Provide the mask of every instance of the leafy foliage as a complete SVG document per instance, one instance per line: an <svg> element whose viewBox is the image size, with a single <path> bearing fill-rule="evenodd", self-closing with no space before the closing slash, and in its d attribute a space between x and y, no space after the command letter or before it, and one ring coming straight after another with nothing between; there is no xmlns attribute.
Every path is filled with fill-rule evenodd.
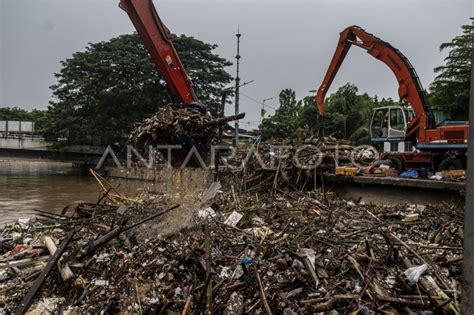
<svg viewBox="0 0 474 315"><path fill-rule="evenodd" d="M279 102L280 106L272 117L263 119L260 128L263 139L273 138L271 137L280 138L292 138L296 136L296 130L299 124L299 115L302 105L301 101L297 101L295 91L288 89L283 89L279 95Z"/></svg>
<svg viewBox="0 0 474 315"><path fill-rule="evenodd" d="M140 121L156 112L159 106L169 104L171 100L164 81L156 69L148 53L137 34L129 34L119 36L108 41L89 44L84 51L74 53L72 57L61 62L62 68L55 76L59 82L51 87L54 99L49 106L53 131L68 138L70 143L81 144L99 144L110 143L124 139L134 123ZM231 63L211 52L218 46L207 44L192 37L183 36L173 36L173 43L185 68L193 81L195 91L201 101L212 109L217 108L221 89L231 81L231 76L223 69Z"/></svg>
<svg viewBox="0 0 474 315"><path fill-rule="evenodd" d="M473 45L473 37L474 25L464 25L462 28L462 35L457 36L449 42L444 43L440 46L440 50L450 49L448 55L445 59L445 65L433 69L438 75L430 86L431 94L429 99L431 104L449 113L450 118L467 120L468 116L469 106L470 78L471 74L471 60Z"/></svg>
<svg viewBox="0 0 474 315"><path fill-rule="evenodd" d="M46 110L40 110L34 109L30 111L25 110L18 107L4 107L0 109L0 120L17 121L33 121L35 124L35 132L43 133L47 131L50 125L48 113Z"/></svg>
<svg viewBox="0 0 474 315"><path fill-rule="evenodd" d="M27 111L18 107L2 107L4 108L0 108L0 120L4 120L17 121L19 120L26 121L30 120L30 113Z"/></svg>
<svg viewBox="0 0 474 315"><path fill-rule="evenodd" d="M301 135L300 130L304 130L314 135L318 134L321 124L324 130L324 134L349 139L356 143L360 144L369 142L369 131L372 109L383 106L393 106L399 103L390 99L382 99L380 102L377 97L371 97L367 93L359 94L356 86L351 84L346 84L330 95L326 101L326 115L322 121L316 109L314 97L308 96L297 102L295 92L289 89L283 90L280 94L280 106L273 116L263 120L260 128L263 139L274 138L295 138Z"/></svg>
<svg viewBox="0 0 474 315"><path fill-rule="evenodd" d="M326 100L327 113L324 120L324 129L326 134L342 138L349 139L358 144L369 143L370 137L370 122L372 114L372 110L377 107L398 105L398 103L390 99L382 99L380 102L376 96L372 97L366 93L362 94L358 94L358 88L354 85L348 83L341 87Z"/></svg>

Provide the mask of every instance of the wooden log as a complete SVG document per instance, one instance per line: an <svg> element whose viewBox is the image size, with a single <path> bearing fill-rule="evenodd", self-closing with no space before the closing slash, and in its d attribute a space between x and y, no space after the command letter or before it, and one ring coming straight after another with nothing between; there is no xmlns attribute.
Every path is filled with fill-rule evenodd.
<svg viewBox="0 0 474 315"><path fill-rule="evenodd" d="M232 121L243 119L245 117L245 113L240 113L240 114L224 117L212 120L208 122L205 122L203 125L204 128L212 126L224 125L229 122Z"/></svg>
<svg viewBox="0 0 474 315"><path fill-rule="evenodd" d="M313 312L323 312L330 311L335 308L345 306L350 304L354 300L356 300L360 297L357 295L352 295L349 294L345 295L336 295L332 297L328 298L320 298L308 300L303 300L299 303L308 305Z"/></svg>
<svg viewBox="0 0 474 315"><path fill-rule="evenodd" d="M396 297L382 296L377 296L377 300L378 299L382 301L397 304L411 305L419 307L425 306L430 303L429 302L428 300L424 300L415 296L414 297L413 299L409 299Z"/></svg>
<svg viewBox="0 0 474 315"><path fill-rule="evenodd" d="M192 296L191 294L187 297L185 305L182 312L182 315L188 315L190 310L192 300Z"/></svg>
<svg viewBox="0 0 474 315"><path fill-rule="evenodd" d="M113 239L114 239L120 236L120 234L136 227L171 211L179 207L181 205L176 205L156 214L150 216L138 222L126 227L124 225L126 221L121 225L109 232L103 236L95 240L82 249L78 252L71 253L68 257L65 258L65 261L69 261L77 257L77 258L82 259L88 256L93 254L97 248L103 246Z"/></svg>
<svg viewBox="0 0 474 315"><path fill-rule="evenodd" d="M259 290L261 300L267 314L267 315L271 315L272 313L269 305L267 301L263 286L261 280L258 269L257 268L255 264L251 266L253 267L253 269L257 282Z"/></svg>
<svg viewBox="0 0 474 315"><path fill-rule="evenodd" d="M43 257L33 258L28 258L20 260L13 261L9 261L4 263L0 263L0 270L9 268L14 267L23 267L36 264L36 263L46 261L49 259L49 256L41 256Z"/></svg>
<svg viewBox="0 0 474 315"><path fill-rule="evenodd" d="M73 277L74 277L74 274L67 263L63 264L62 263L61 259L58 260L57 266L60 273L61 277L64 281L67 281ZM44 243L51 255L54 255L57 249L57 247L55 243L52 238L48 236L43 236L43 241Z"/></svg>
<svg viewBox="0 0 474 315"><path fill-rule="evenodd" d="M311 278L314 283L316 289L319 285L319 281L320 282L315 270L309 258L305 256L301 256L301 260L302 260L304 266Z"/></svg>
<svg viewBox="0 0 474 315"><path fill-rule="evenodd" d="M58 261L72 239L76 231L74 230L67 234L57 250L55 251L54 255L50 257L46 266L44 269L35 281L33 285L25 296L20 304L15 311L15 315L25 314L28 309L31 305L36 295L39 291L52 270L54 266Z"/></svg>

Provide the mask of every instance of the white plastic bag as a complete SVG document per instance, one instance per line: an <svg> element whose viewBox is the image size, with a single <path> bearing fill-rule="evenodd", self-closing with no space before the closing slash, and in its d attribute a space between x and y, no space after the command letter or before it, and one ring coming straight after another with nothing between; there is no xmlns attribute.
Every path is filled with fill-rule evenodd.
<svg viewBox="0 0 474 315"><path fill-rule="evenodd" d="M413 284L417 283L421 275L427 270L428 266L426 264L422 264L424 265L414 266L409 268L404 271L405 276L407 277L410 283L410 284L414 285Z"/></svg>

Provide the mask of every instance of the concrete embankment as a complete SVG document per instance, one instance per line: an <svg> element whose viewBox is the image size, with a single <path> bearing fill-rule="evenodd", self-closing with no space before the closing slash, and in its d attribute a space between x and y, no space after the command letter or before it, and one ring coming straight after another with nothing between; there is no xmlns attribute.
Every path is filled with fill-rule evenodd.
<svg viewBox="0 0 474 315"><path fill-rule="evenodd" d="M346 176L324 175L325 190L334 192L341 198L377 204L394 204L407 203L428 204L446 201L458 203L463 203L465 182L452 182L428 180L414 180L398 178L378 177ZM207 187L214 177L213 171L200 168L170 168L166 167L155 169L151 169L139 167L133 167L127 170L114 167L106 167L105 170L108 176L118 178L149 181L158 187L170 188L174 190L189 191L194 187ZM318 178L316 189L320 189L323 185L322 180Z"/></svg>

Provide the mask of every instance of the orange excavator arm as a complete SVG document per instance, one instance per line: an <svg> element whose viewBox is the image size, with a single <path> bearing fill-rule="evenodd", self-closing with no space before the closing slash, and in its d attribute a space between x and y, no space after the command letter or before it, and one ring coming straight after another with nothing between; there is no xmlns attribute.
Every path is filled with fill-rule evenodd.
<svg viewBox="0 0 474 315"><path fill-rule="evenodd" d="M171 41L171 33L161 20L153 4L152 0L120 0L119 6L128 14L138 33L167 85L169 91L174 102L183 104L198 103L198 100L192 87L192 83L185 70Z"/></svg>
<svg viewBox="0 0 474 315"><path fill-rule="evenodd" d="M412 139L416 137L417 130L434 128L434 117L432 112L426 101L424 90L417 75L415 70L407 58L397 49L392 46L388 43L369 33L357 26L351 26L341 32L337 47L323 81L317 92L316 99L317 107L321 116L324 116L325 97L328 90L351 46L355 45L366 50L372 56L386 64L393 71L398 83L398 93L401 100L406 99L414 110L415 116L408 124L406 132L406 137Z"/></svg>

